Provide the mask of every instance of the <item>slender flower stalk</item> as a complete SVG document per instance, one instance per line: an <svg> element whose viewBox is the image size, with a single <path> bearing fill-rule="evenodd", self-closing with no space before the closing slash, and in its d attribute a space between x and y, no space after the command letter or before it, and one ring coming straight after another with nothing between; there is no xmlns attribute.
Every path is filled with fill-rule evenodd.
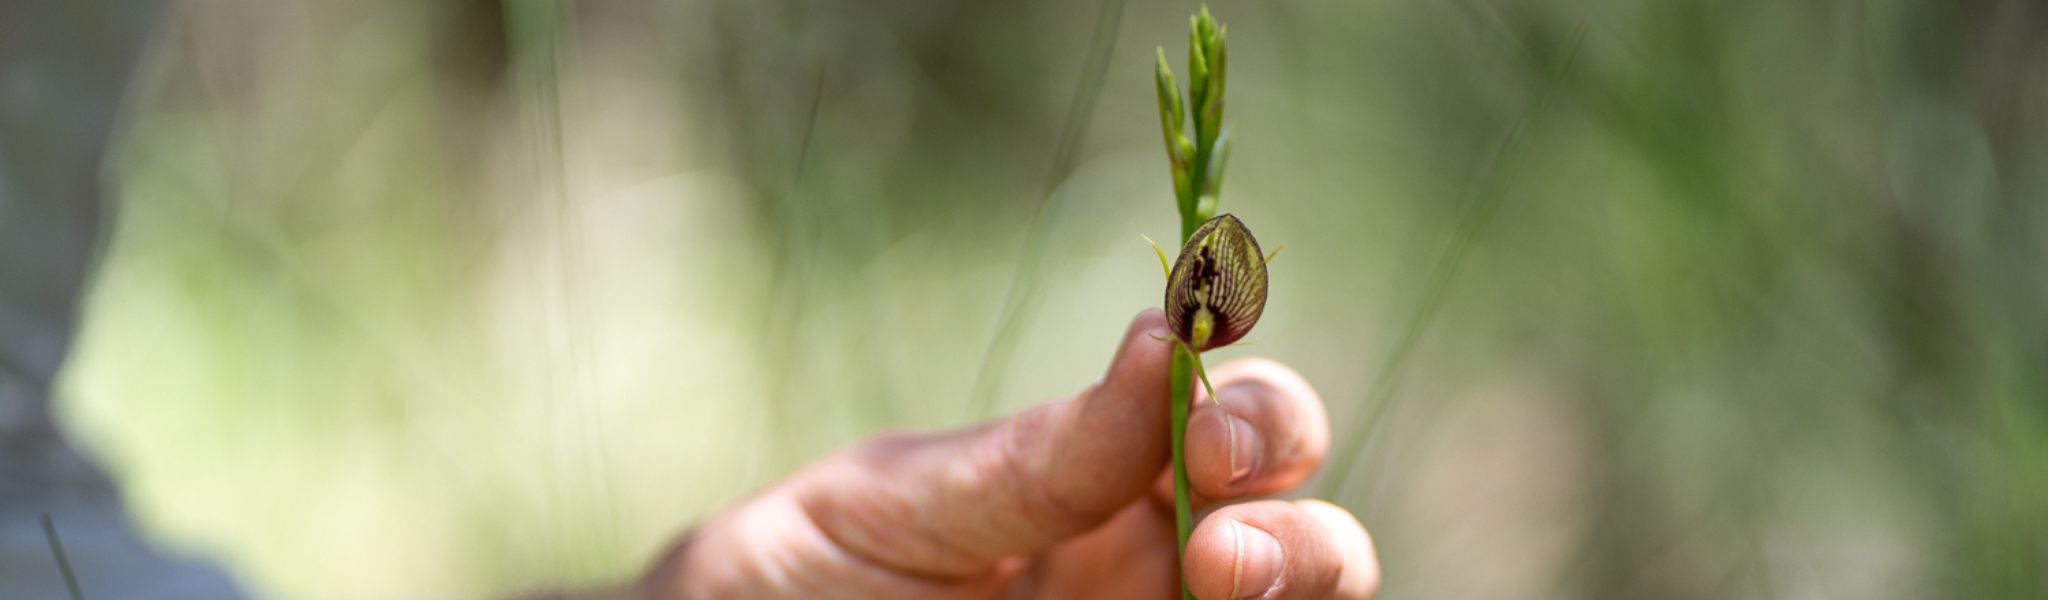
<svg viewBox="0 0 2048 600"><path fill-rule="evenodd" d="M1174 505L1177 541L1177 560L1182 560L1182 600L1193 600L1192 594L1186 590L1184 558L1192 529L1192 515L1189 478L1185 460L1184 444L1192 391L1191 380L1192 365L1197 358L1183 345L1175 344L1171 365L1171 397L1172 405L1171 420L1172 468L1174 480Z"/></svg>
<svg viewBox="0 0 2048 600"><path fill-rule="evenodd" d="M1216 22L1205 5L1189 19L1189 89L1184 99L1161 47L1156 53L1156 82L1162 129L1181 225L1182 249L1171 267L1155 243L1167 280L1165 308L1175 341L1171 365L1171 449L1177 546L1183 558L1193 523L1184 445L1188 418L1193 399L1192 381L1200 379L1213 402L1216 398L1200 359L1200 352L1229 344L1243 336L1257 321L1266 303L1266 257L1246 226L1233 215L1217 215L1223 172L1229 158L1230 138L1222 117L1226 69L1225 28ZM1192 600L1183 582L1181 597Z"/></svg>

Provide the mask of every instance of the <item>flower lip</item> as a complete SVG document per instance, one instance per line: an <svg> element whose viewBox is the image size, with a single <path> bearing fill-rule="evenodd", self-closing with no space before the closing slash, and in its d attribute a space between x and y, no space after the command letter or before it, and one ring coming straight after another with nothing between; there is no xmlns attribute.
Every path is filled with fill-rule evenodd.
<svg viewBox="0 0 2048 600"><path fill-rule="evenodd" d="M1225 346L1243 337L1259 320L1266 303L1268 279L1264 256L1255 238L1239 219L1226 213L1207 220L1188 238L1170 272L1165 299L1165 310L1170 328L1179 339L1198 352Z"/></svg>

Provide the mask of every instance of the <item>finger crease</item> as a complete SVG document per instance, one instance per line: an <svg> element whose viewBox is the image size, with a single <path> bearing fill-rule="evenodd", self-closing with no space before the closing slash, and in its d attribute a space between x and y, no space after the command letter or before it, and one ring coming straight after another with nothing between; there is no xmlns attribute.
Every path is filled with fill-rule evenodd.
<svg viewBox="0 0 2048 600"><path fill-rule="evenodd" d="M944 584L962 581L969 578L953 575L919 571L884 561L875 555L874 549L850 543L824 521L817 516L817 508L803 495L799 495L794 503L798 508L798 513L820 537L823 543L820 549L828 556L835 556L857 568L880 574L890 575L928 584Z"/></svg>
<svg viewBox="0 0 2048 600"><path fill-rule="evenodd" d="M1038 462L1029 460L1021 440L1026 434L1018 429L1017 422L1012 422L999 437L997 453L997 472L1010 474L1009 485L1023 512L1050 513L1044 522L1058 523L1062 533L1089 525L1101 519L1100 515L1073 505L1044 483L1049 477ZM1032 424L1043 428L1044 424Z"/></svg>

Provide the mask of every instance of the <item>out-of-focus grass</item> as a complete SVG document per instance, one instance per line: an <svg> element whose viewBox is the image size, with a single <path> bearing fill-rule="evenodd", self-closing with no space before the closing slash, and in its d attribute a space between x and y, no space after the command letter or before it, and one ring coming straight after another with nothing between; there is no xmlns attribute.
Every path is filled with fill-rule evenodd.
<svg viewBox="0 0 2048 600"><path fill-rule="evenodd" d="M68 426L115 469L135 510L167 542L212 553L268 596L365 597L492 593L623 576L692 520L824 452L882 428L958 426L972 418L977 377L1004 409L1073 392L1096 377L1129 314L1159 302L1160 281L1138 233L1169 240L1175 226L1152 110L1150 48L1182 40L1179 3L1131 2L1109 57L1105 89L1047 221L1011 359L981 372L1084 65L1100 4L899 2L879 6L792 2L458 4L397 2L181 4L138 79L111 176L118 214L65 383ZM1230 208L1290 252L1275 264L1268 312L1250 344L1217 355L1269 354L1301 369L1326 395L1335 424L1356 423L1419 303L1438 302L1339 498L1373 528L1387 572L1386 597L1722 597L2029 598L2048 589L2048 271L2048 81L2043 9L2026 4L1678 2L1222 3L1212 7L1232 25ZM1482 173L1499 201L1435 300L1427 283ZM1516 126L1518 151L1488 158Z"/></svg>

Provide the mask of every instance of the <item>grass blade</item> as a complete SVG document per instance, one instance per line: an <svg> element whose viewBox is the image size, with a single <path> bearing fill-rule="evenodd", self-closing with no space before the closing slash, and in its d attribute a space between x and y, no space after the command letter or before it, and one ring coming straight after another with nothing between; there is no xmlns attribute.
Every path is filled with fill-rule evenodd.
<svg viewBox="0 0 2048 600"><path fill-rule="evenodd" d="M972 416L977 418L989 415L995 407L1004 372L1019 340L1021 326L1035 301L1035 290L1031 280L1043 260L1045 242L1049 235L1056 202L1054 192L1071 173L1081 141L1099 96L1120 29L1125 0L1109 0L1104 2L1084 65L1057 144L1051 169L1028 233L1023 254L1013 275L1000 316L999 324L979 368L972 394Z"/></svg>
<svg viewBox="0 0 2048 600"><path fill-rule="evenodd" d="M41 515L41 526L66 585L71 600L83 600L82 590L63 548L52 519L47 512Z"/></svg>
<svg viewBox="0 0 2048 600"><path fill-rule="evenodd" d="M1582 26L1557 70L1529 102L1485 161L1467 191L1452 235L1433 263L1422 289L1422 297L1380 368L1366 397L1367 408L1346 431L1350 433L1340 451L1331 456L1331 467L1317 491L1319 497L1333 498L1345 488L1361 454L1396 392L1410 357L1454 280L1468 249L1496 213L1501 196L1496 189L1498 170L1508 152L1514 148L1531 114L1545 103L1555 87L1554 83L1569 71L1584 40L1585 30Z"/></svg>

